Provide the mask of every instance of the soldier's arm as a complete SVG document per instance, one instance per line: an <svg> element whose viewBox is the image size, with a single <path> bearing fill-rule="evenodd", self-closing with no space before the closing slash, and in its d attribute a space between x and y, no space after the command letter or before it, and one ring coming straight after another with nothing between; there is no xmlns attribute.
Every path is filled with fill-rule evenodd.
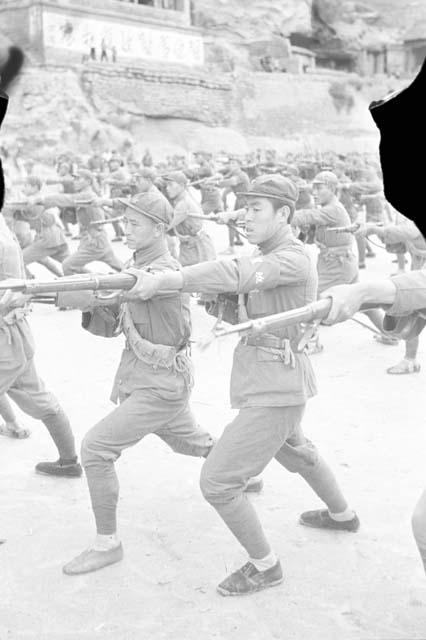
<svg viewBox="0 0 426 640"><path fill-rule="evenodd" d="M295 211L295 212L291 222L292 226L301 227L310 225L323 226L336 226L336 217L334 212L329 210L327 207L319 207L317 208L302 209Z"/></svg>
<svg viewBox="0 0 426 640"><path fill-rule="evenodd" d="M179 271L174 271L152 274L132 269L132 274L138 276L137 285L125 295L130 299L149 299L166 291L179 290L186 292L193 292L202 291L207 294L232 293L247 293L254 290L262 290L271 289L284 284L294 284L305 281L310 273L311 265L309 257L297 251L287 251L280 255L248 257L244 256L231 260L220 260L205 262L183 268Z"/></svg>
<svg viewBox="0 0 426 640"><path fill-rule="evenodd" d="M51 194L38 199L38 202L42 204L47 208L56 207L62 208L69 207L76 207L76 199L75 195L59 193Z"/></svg>

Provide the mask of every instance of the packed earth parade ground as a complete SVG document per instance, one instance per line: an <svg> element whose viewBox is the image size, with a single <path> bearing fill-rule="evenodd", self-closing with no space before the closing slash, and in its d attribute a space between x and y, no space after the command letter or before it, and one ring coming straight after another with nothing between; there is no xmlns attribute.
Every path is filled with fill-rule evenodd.
<svg viewBox="0 0 426 640"><path fill-rule="evenodd" d="M93 537L93 521L85 479L67 479L35 475L34 463L54 457L54 447L44 426L19 413L23 425L33 430L28 441L2 438L0 452L2 499L2 537L8 541L1 547L3 594L0 605L0 640L79 640L202 639L239 640L315 638L319 640L393 640L424 639L426 624L426 580L410 528L411 512L424 486L424 420L422 400L425 386L424 345L421 339L418 358L424 367L417 375L388 376L385 369L402 357L403 347L379 345L368 330L351 321L320 330L325 351L312 357L320 393L309 402L303 426L335 471L342 488L362 521L359 533L321 531L299 526L299 513L321 505L300 477L287 473L274 461L264 472L265 487L260 495L251 496L282 564L286 580L280 587L243 598L222 598L215 592L216 583L244 561L244 554L211 507L203 499L197 486L202 460L176 455L153 435L125 452L117 465L120 480L119 531L125 550L124 561L96 573L73 577L63 576L62 567ZM122 337L111 339L96 337L81 329L79 311L60 312L49 305L35 305L29 320L37 343L36 361L40 374L63 403L79 443L88 429L113 408L108 399L123 343ZM229 408L229 378L235 337L216 342L204 353L193 347L196 381L191 404L200 423L218 437L235 413ZM377 248L377 255L360 274L361 280L377 278L395 272L394 255ZM214 321L193 301L193 339L206 335ZM219 252L227 247L227 229L213 224L208 227ZM41 266L32 265L36 277L51 277ZM114 248L123 259L129 250L119 242Z"/></svg>

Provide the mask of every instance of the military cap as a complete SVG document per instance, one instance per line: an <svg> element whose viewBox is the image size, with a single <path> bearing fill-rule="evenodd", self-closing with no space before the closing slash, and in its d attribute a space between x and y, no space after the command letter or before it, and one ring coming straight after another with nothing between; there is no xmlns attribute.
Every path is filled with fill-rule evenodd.
<svg viewBox="0 0 426 640"><path fill-rule="evenodd" d="M295 183L291 180L279 174L266 174L256 178L251 182L249 191L245 192L240 192L236 195L241 195L251 197L257 196L259 197L270 198L289 202L294 204L298 198L298 189Z"/></svg>
<svg viewBox="0 0 426 640"><path fill-rule="evenodd" d="M168 228L173 218L173 210L167 199L160 193L142 193L130 199L118 199L120 203L136 212L149 218L158 223L164 223Z"/></svg>
<svg viewBox="0 0 426 640"><path fill-rule="evenodd" d="M331 171L325 170L327 171L320 171L315 177L312 184L324 184L338 186L339 181L336 175Z"/></svg>
<svg viewBox="0 0 426 640"><path fill-rule="evenodd" d="M188 183L188 179L183 171L173 171L171 172L166 174L162 176L163 180L170 182L175 182L185 187Z"/></svg>
<svg viewBox="0 0 426 640"><path fill-rule="evenodd" d="M156 180L157 176L155 169L148 167L138 167L138 169L134 172L131 174L134 176L140 177L151 180L153 182Z"/></svg>

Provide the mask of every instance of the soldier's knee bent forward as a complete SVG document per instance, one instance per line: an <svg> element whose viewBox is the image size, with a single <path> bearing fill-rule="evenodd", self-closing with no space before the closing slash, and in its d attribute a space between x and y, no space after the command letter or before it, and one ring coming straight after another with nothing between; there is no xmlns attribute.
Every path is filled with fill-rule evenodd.
<svg viewBox="0 0 426 640"><path fill-rule="evenodd" d="M243 492L244 484L242 481L240 487L233 484L231 485L228 483L217 474L210 471L208 465L204 462L200 477L200 489L203 496L211 505L222 504L229 502Z"/></svg>

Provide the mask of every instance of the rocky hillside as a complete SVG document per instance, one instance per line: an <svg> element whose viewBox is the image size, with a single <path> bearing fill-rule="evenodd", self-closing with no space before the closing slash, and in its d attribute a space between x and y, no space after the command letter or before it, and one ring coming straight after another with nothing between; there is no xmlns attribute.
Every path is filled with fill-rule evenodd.
<svg viewBox="0 0 426 640"><path fill-rule="evenodd" d="M365 2L357 2L346 0L259 0L248 2L244 0L195 0L196 16L197 23L210 30L210 32L228 38L233 42L270 36L274 32L280 32L286 36L295 31L309 33L311 29L318 30L328 26L336 31L337 35L360 43L366 38L394 39L409 29L420 19L426 19L426 0L414 0L406 2L402 0L369 0Z"/></svg>

